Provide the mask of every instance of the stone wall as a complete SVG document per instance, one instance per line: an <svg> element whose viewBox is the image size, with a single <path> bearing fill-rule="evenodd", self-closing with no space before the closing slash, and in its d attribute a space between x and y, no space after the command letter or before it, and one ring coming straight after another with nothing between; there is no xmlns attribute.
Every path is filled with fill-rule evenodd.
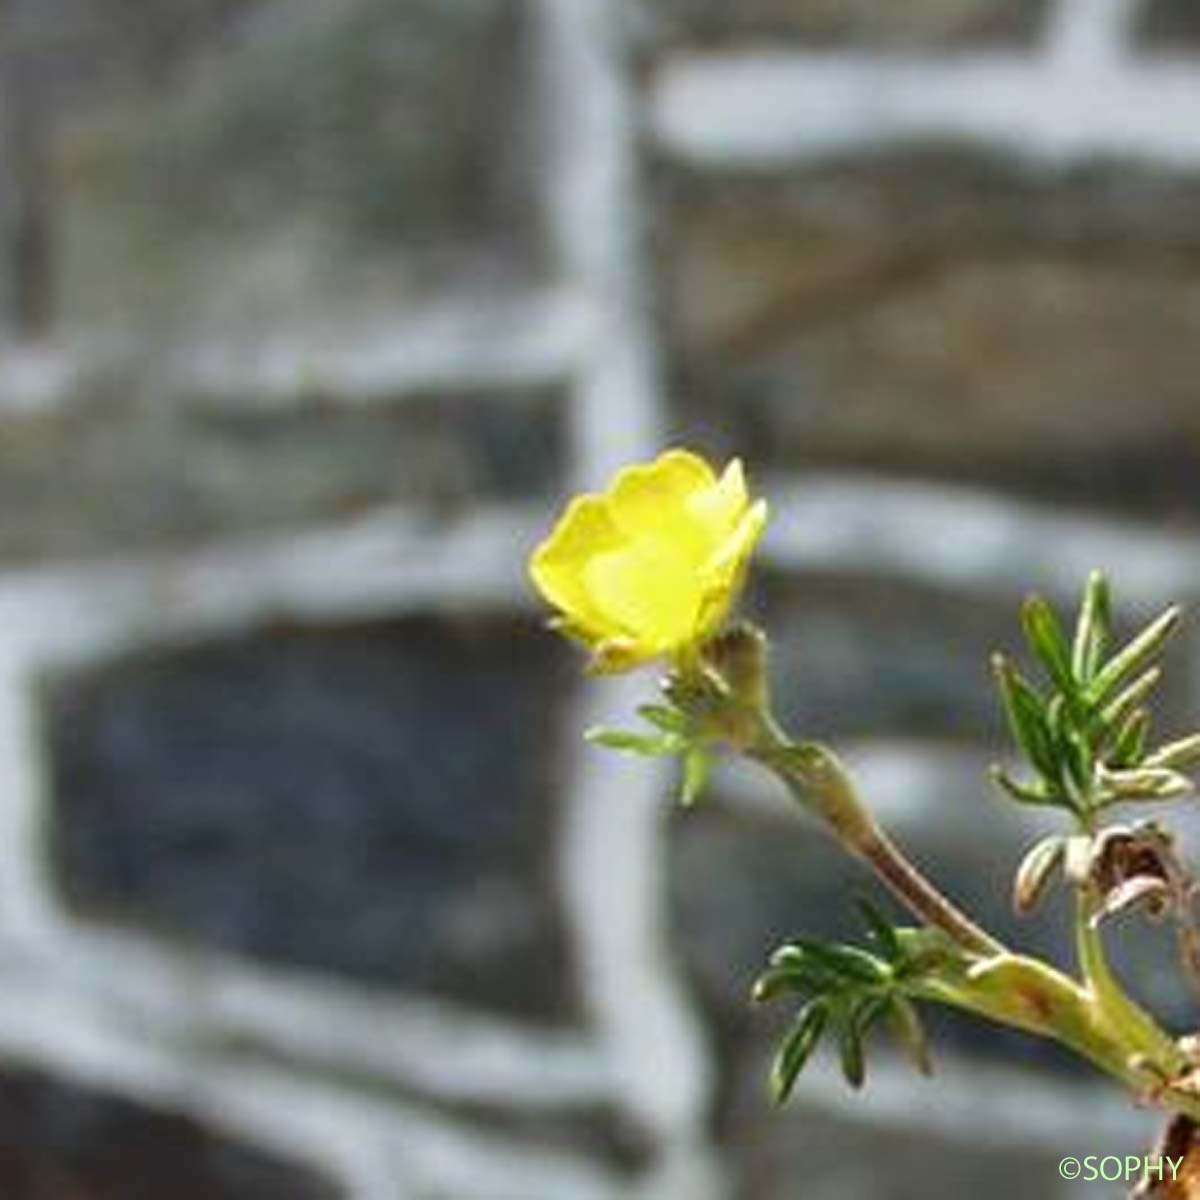
<svg viewBox="0 0 1200 1200"><path fill-rule="evenodd" d="M871 3L677 0L168 0L13 0L0 11L0 1104L0 1193L15 1200L176 1195L252 1200L868 1200L1065 1195L1058 1158L1136 1149L1155 1123L1081 1068L1029 1040L939 1018L935 1083L918 1082L881 1046L864 1096L851 1096L821 1058L782 1114L766 1104L764 1062L782 1014L749 1011L746 990L772 944L795 931L851 932L850 893L871 887L744 771L722 772L712 802L694 815L673 812L665 773L583 747L584 727L630 713L650 680L582 681L570 650L542 632L522 564L565 494L671 442L745 457L774 514L747 605L776 631L783 709L798 727L842 745L896 836L1007 938L1061 954L1062 912L1018 928L1005 899L1015 857L1042 825L988 794L982 767L1006 751L985 668L989 650L1015 644L1015 605L1032 588L1066 605L1091 566L1113 572L1126 621L1200 592L1200 426L1190 353L1200 326L1200 65L1192 7L1162 0ZM1119 947L1158 1010L1183 1028L1193 1009L1164 973L1165 942L1138 936ZM1165 698L1173 729L1200 709L1196 630L1186 629Z"/></svg>

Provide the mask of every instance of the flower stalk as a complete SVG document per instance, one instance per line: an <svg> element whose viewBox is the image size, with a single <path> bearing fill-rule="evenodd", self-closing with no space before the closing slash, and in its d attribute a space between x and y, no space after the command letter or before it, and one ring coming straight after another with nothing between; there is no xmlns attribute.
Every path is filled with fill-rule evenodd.
<svg viewBox="0 0 1200 1200"><path fill-rule="evenodd" d="M919 921L946 932L964 950L977 955L1002 954L1004 947L946 897L899 849L862 802L852 778L832 752L816 745L800 746L787 740L777 731L773 721L763 721L769 741L751 748L747 755L772 771L804 808L817 814L849 854L865 862Z"/></svg>

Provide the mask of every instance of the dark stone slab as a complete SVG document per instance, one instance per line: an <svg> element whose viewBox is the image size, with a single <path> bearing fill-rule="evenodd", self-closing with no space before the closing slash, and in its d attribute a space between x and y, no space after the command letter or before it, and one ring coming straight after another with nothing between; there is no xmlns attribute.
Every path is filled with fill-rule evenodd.
<svg viewBox="0 0 1200 1200"><path fill-rule="evenodd" d="M1000 743L1006 729L988 666L990 653L999 649L1017 650L1021 643L1017 618L1021 593L967 602L950 590L873 577L817 573L796 575L759 571L753 608L772 635L776 704L787 724L803 736L827 739L870 736L928 736Z"/></svg>
<svg viewBox="0 0 1200 1200"><path fill-rule="evenodd" d="M0 440L0 561L180 547L221 538L290 529L352 517L380 504L408 503L431 516L452 517L468 505L558 494L564 458L564 413L558 389L414 395L385 406L328 405L315 396L288 410L213 410L98 404L75 411L4 418Z"/></svg>
<svg viewBox="0 0 1200 1200"><path fill-rule="evenodd" d="M766 1103L760 1090L750 1085L729 1119L729 1159L737 1175L736 1200L791 1200L803 1194L838 1200L928 1200L932 1197L970 1196L979 1200L1006 1200L1015 1194L1034 1200L1054 1200L1062 1194L1058 1166L1060 1154L987 1144L985 1126L980 1128L981 1144L903 1129L854 1124L798 1103L782 1113ZM927 1111L938 1105L936 1078L914 1094L913 1102ZM1103 1145L1094 1149L1099 1155L1142 1151L1133 1136L1116 1152ZM1063 1146L1061 1154L1076 1153L1075 1147Z"/></svg>
<svg viewBox="0 0 1200 1200"><path fill-rule="evenodd" d="M1193 218L1200 187L1194 178L1116 164L1063 173L1029 171L963 150L917 148L833 162L772 176L712 177L675 170L662 171L659 248L675 407L673 436L718 450L735 447L761 466L837 466L985 484L1046 498L1191 519L1200 498L1200 424L1186 351L1200 333L1200 275L1193 269L1200 231Z"/></svg>
<svg viewBox="0 0 1200 1200"><path fill-rule="evenodd" d="M745 0L735 5L713 0L645 0L643 19L659 42L704 45L735 43L740 39L816 47L828 46L869 49L932 49L991 44L1029 44L1034 40L1046 16L1044 0L973 0L955 5L929 0L903 5L880 5L868 0Z"/></svg>
<svg viewBox="0 0 1200 1200"><path fill-rule="evenodd" d="M1138 7L1134 29L1136 43L1153 49L1194 51L1200 42L1200 11L1188 0L1156 0Z"/></svg>
<svg viewBox="0 0 1200 1200"><path fill-rule="evenodd" d="M185 1200L335 1200L339 1189L304 1167L287 1163L201 1126L188 1117L156 1110L99 1091L59 1081L33 1071L8 1068L0 1075L0 1193L8 1200Z"/></svg>
<svg viewBox="0 0 1200 1200"><path fill-rule="evenodd" d="M532 624L505 620L418 618L345 628L280 628L230 641L140 656L53 684L47 708L53 801L50 847L64 893L75 910L90 919L132 922L167 935L273 962L339 973L374 984L427 993L530 1018L565 1019L573 1010L573 988L554 889L555 719L565 686L561 649Z"/></svg>

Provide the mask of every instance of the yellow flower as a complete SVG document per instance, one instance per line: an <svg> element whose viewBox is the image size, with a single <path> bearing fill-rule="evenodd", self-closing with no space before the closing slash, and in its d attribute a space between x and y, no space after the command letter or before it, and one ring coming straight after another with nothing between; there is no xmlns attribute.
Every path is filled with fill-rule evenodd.
<svg viewBox="0 0 1200 1200"><path fill-rule="evenodd" d="M604 672L622 671L662 655L677 656L710 636L721 625L741 588L749 559L768 518L766 501L749 502L740 461L732 460L719 479L704 460L685 450L666 451L652 463L627 467L619 472L602 495L586 494L573 499L547 539L535 550L530 562L530 575L541 594L561 612L556 626L593 649L592 669Z"/></svg>

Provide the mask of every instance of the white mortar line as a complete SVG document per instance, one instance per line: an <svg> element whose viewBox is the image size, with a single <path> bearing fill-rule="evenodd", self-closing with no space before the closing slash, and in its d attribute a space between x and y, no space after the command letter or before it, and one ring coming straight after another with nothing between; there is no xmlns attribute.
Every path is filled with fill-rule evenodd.
<svg viewBox="0 0 1200 1200"><path fill-rule="evenodd" d="M84 373L81 354L70 352L61 347L40 342L35 344L23 343L6 343L0 350L0 414L20 416L57 411L67 406L70 397L77 392Z"/></svg>
<svg viewBox="0 0 1200 1200"><path fill-rule="evenodd" d="M494 506L448 517L429 515L402 505L379 507L366 516L294 532L246 537L199 550L142 552L89 561L16 569L0 575L0 664L71 662L180 637L194 638L211 631L226 633L274 619L331 619L396 615L437 604L441 607L524 610L531 604L521 560L540 532L541 505Z"/></svg>
<svg viewBox="0 0 1200 1200"><path fill-rule="evenodd" d="M57 413L84 406L90 373L153 377L153 386L173 404L206 411L287 413L311 405L315 398L326 408L400 405L414 393L469 389L484 392L559 384L568 377L588 336L589 313L572 291L547 288L503 297L452 296L419 311L376 313L343 326L335 321L258 336L255 340L201 338L159 356L132 338L83 338L33 346L18 344L0 346L0 414Z"/></svg>
<svg viewBox="0 0 1200 1200"><path fill-rule="evenodd" d="M205 1124L341 1178L356 1200L424 1200L426 1196L450 1194L469 1200L617 1200L623 1189L602 1171L572 1155L503 1138L432 1117L398 1100L371 1100L324 1079L261 1063L239 1066L235 1055L202 1044L196 1057L164 1050L138 1033L118 1029L84 996L43 986L22 989L9 980L0 996L0 1056L50 1070L55 1075L191 1116Z"/></svg>
<svg viewBox="0 0 1200 1200"><path fill-rule="evenodd" d="M549 290L504 299L461 297L413 313L374 315L368 322L358 319L348 328L334 326L299 332L290 330L249 343L223 341L189 347L168 360L165 385L196 406L234 405L239 413L254 409L287 410L314 395L333 405L390 404L419 391L475 388L493 391L509 386L535 386L566 379L586 341L588 313L571 291Z"/></svg>
<svg viewBox="0 0 1200 1200"><path fill-rule="evenodd" d="M1056 71L1082 73L1109 67L1127 56L1131 27L1140 7L1139 0L1055 0L1052 6L1046 36L1046 52L1051 65Z"/></svg>
<svg viewBox="0 0 1200 1200"><path fill-rule="evenodd" d="M1100 567L1110 575L1120 609L1139 611L1174 600L1186 600L1200 587L1200 546L1192 534L1167 532L1154 522L1065 512L1058 506L1015 500L987 490L836 473L810 473L798 481L769 475L755 490L770 498L771 516L760 561L787 570L847 570L899 576L961 592L966 596L1039 590L1061 601L1076 601L1089 570Z"/></svg>
<svg viewBox="0 0 1200 1200"><path fill-rule="evenodd" d="M53 989L21 987L8 980L0 998L0 1055L7 1062L47 1071L57 1078L151 1106L156 1110L190 1116L236 1138L249 1138L257 1145L351 1185L362 1155L358 1146L351 1154L342 1121L329 1106L320 1116L314 1109L324 1096L304 1096L302 1105L288 1104L274 1111L255 1102L254 1082L238 1096L241 1109L235 1118L233 1105L212 1103L211 1088L201 1088L198 1073L207 1067L163 1051L143 1039L119 1033L96 1016L87 997L60 993ZM392 1193L396 1200L410 1193Z"/></svg>
<svg viewBox="0 0 1200 1200"><path fill-rule="evenodd" d="M575 379L573 411L576 484L593 487L614 469L656 448L663 434L656 387L657 361L650 329L651 306L641 247L643 210L638 201L636 146L639 116L633 86L625 77L622 0L538 0L543 70L543 111L549 114L548 217L564 276L577 288L591 316L591 337Z"/></svg>
<svg viewBox="0 0 1200 1200"><path fill-rule="evenodd" d="M613 1100L610 1075L593 1039L573 1031L547 1031L485 1015L449 1001L414 998L308 972L268 967L226 954L182 947L149 935L58 919L37 945L1 946L0 988L40 980L69 994L87 995L117 1023L132 1021L161 1040L182 1043L195 1040L247 1042L303 1066L357 1071L451 1102L470 1101L539 1110L602 1105Z"/></svg>
<svg viewBox="0 0 1200 1200"><path fill-rule="evenodd" d="M679 158L714 170L787 166L844 152L888 149L912 140L949 140L1001 151L1031 166L1066 166L1095 157L1113 156L1164 166L1195 167L1200 161L1200 63L1190 59L1105 59L1096 51L1080 51L1083 70L1060 72L1053 61L1001 54L976 54L945 58L751 51L677 56L661 69L652 89L650 122L660 143Z"/></svg>
<svg viewBox="0 0 1200 1200"><path fill-rule="evenodd" d="M1098 1075L1077 1084L1031 1067L1009 1067L959 1051L933 1046L935 1076L924 1080L905 1062L879 1051L869 1058L867 1080L860 1092L849 1089L829 1055L820 1051L799 1078L793 1095L794 1119L802 1123L805 1108L832 1115L851 1124L908 1132L918 1137L941 1138L975 1149L1041 1151L1052 1154L1122 1153L1150 1143L1164 1120L1162 1112L1137 1108L1117 1085ZM765 1081L768 1065L764 1058L759 1069Z"/></svg>
<svg viewBox="0 0 1200 1200"><path fill-rule="evenodd" d="M549 217L563 269L593 309L595 336L572 389L575 488L596 490L615 467L656 453L663 434L647 280L641 268L642 209L637 192L638 107L622 40L628 16L619 0L537 0L543 69L542 112L549 114ZM560 869L587 997L609 1049L627 1109L665 1148L657 1171L645 1182L646 1195L677 1196L683 1170L691 1200L700 1200L718 1185L701 1151L713 1082L698 1018L671 971L664 912L662 772L587 753L568 756L576 771L568 790ZM587 684L566 723L574 737L616 708L628 711L645 693L644 679L617 680L607 689Z"/></svg>

